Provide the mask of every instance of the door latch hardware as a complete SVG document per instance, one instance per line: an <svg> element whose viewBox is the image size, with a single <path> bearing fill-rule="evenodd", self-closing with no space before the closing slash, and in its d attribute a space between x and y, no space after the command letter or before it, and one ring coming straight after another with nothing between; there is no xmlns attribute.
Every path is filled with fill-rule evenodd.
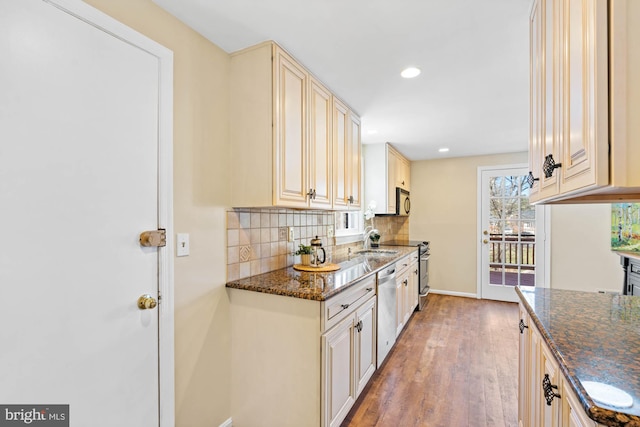
<svg viewBox="0 0 640 427"><path fill-rule="evenodd" d="M140 234L140 242L141 246L148 247L162 247L166 246L166 229L159 229L157 230L145 231Z"/></svg>

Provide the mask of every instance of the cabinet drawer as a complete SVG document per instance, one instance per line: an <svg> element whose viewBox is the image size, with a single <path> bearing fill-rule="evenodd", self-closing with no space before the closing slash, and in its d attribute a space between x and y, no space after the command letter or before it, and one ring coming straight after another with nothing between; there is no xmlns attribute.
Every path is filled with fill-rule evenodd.
<svg viewBox="0 0 640 427"><path fill-rule="evenodd" d="M629 272L632 273L640 274L640 263L636 263L632 261L631 261L629 265Z"/></svg>
<svg viewBox="0 0 640 427"><path fill-rule="evenodd" d="M413 261L414 254L409 254L396 262L397 271L396 274L398 276L402 274L405 270L407 270ZM415 253L415 260L417 261L418 256Z"/></svg>
<svg viewBox="0 0 640 427"><path fill-rule="evenodd" d="M376 276L373 275L355 284L349 289L338 295L321 303L322 311L322 330L326 331L346 317L356 309L359 305L363 303L371 296L375 294L376 282Z"/></svg>

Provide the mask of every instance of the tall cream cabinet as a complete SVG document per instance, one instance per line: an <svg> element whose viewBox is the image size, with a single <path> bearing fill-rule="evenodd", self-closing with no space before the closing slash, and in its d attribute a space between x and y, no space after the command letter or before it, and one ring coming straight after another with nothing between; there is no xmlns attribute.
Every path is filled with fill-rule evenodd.
<svg viewBox="0 0 640 427"><path fill-rule="evenodd" d="M634 163L640 156L640 127L635 119L640 113L640 82L636 77L640 72L640 51L632 41L640 39L640 4L634 0L534 0L530 16L530 122L529 155L531 194L530 199L534 202L600 202L635 199L640 198L640 170Z"/></svg>
<svg viewBox="0 0 640 427"><path fill-rule="evenodd" d="M344 158L336 152L336 121L335 106L337 99L325 86L283 49L273 42L266 42L232 54L230 72L231 90L230 94L231 186L232 206L237 207L265 207L272 206L296 208L338 209L342 207L334 193L340 189L336 182L341 173L335 159L349 163L349 173L357 174L352 169L359 160L360 128L351 124L358 117L345 105L346 113L344 125L345 153L352 157ZM353 201L359 200L359 178L357 183L344 180L344 207L355 206L347 199L358 189Z"/></svg>

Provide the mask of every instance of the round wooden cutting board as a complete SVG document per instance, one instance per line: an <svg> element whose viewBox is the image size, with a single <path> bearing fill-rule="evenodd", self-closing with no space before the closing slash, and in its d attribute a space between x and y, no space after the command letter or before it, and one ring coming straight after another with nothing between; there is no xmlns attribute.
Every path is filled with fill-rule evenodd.
<svg viewBox="0 0 640 427"><path fill-rule="evenodd" d="M293 267L295 270L309 272L327 272L339 270L340 266L337 264L331 263L327 263L317 267L308 265L296 264Z"/></svg>

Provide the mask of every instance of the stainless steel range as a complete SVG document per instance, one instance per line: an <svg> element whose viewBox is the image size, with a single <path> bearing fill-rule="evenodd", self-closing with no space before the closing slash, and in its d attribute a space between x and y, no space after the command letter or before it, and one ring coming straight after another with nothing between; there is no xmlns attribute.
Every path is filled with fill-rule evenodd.
<svg viewBox="0 0 640 427"><path fill-rule="evenodd" d="M418 289L419 295L419 299L418 310L422 310L426 303L427 296L430 290L429 281L429 267L430 247L430 243L427 241L399 240L394 240L396 241L384 242L381 245L398 246L417 246L419 250L419 277L420 277Z"/></svg>

